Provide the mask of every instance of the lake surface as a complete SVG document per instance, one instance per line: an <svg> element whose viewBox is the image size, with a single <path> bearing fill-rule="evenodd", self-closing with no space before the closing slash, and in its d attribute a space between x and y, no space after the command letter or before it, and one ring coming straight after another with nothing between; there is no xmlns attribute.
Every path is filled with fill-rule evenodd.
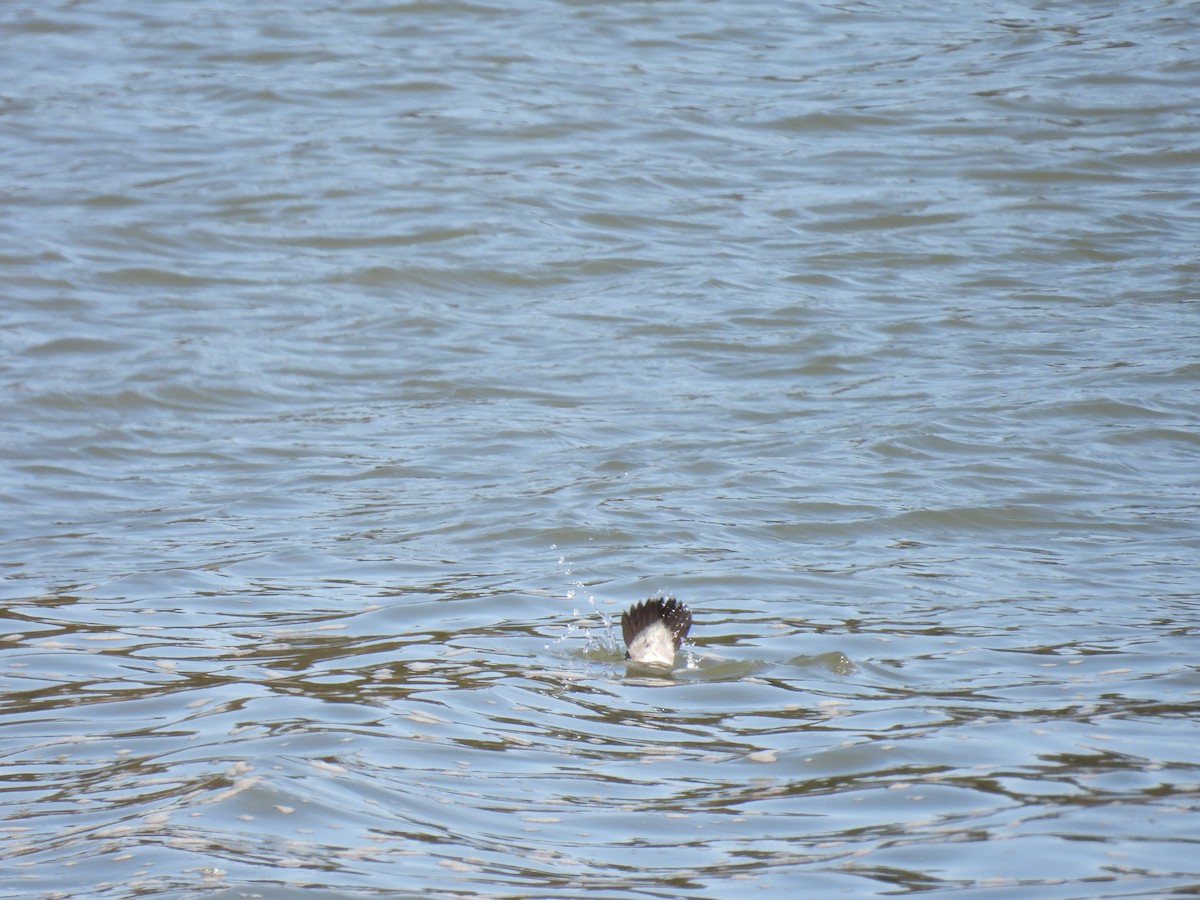
<svg viewBox="0 0 1200 900"><path fill-rule="evenodd" d="M1200 4L1180 2L801 3L541 0L385 3L57 2L0 10L0 610L0 897L70 898L590 897L603 898L894 896L1125 898L1200 893L1200 189ZM688 602L696 622L672 675L627 671L613 624L627 605L660 592Z"/></svg>

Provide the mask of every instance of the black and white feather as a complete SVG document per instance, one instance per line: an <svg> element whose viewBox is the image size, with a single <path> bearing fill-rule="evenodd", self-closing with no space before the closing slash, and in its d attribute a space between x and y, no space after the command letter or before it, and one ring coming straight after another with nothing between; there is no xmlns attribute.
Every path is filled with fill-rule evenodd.
<svg viewBox="0 0 1200 900"><path fill-rule="evenodd" d="M622 614L621 620L622 632L627 648L626 659L636 664L673 667L676 652L689 631L692 623L691 610L681 602L671 597L649 599L633 606Z"/></svg>

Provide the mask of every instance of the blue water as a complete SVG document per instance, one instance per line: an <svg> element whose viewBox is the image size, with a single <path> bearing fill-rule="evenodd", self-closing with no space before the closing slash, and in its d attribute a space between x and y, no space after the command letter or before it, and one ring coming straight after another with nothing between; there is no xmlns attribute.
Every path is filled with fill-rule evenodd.
<svg viewBox="0 0 1200 900"><path fill-rule="evenodd" d="M200 2L53 4L0 11L5 82L0 95L0 616L1 897L417 896L594 897L863 896L934 892L962 897L1140 897L1200 891L1195 828L1200 766L1195 737L1200 455L1198 384L1196 5L1181 2L937 5L521 2L231 7ZM627 672L612 624L628 604L663 593L688 602L696 623L671 675Z"/></svg>

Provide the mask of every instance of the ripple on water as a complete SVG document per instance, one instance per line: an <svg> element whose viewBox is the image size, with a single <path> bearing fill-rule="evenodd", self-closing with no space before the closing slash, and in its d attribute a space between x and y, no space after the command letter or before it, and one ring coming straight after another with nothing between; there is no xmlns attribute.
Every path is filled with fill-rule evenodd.
<svg viewBox="0 0 1200 900"><path fill-rule="evenodd" d="M384 893L505 896L871 895L929 890L968 896L1127 897L1195 890L1200 871L1190 859L1200 775L1194 746L1196 565L1195 214L1194 3L941 7L731 5L455 3L219 7L199 1L119 11L87 3L0 11L12 57L0 103L6 215L0 233L0 499L0 756L6 896L374 896ZM629 602L669 591L691 604L697 621L674 674L627 673L611 623Z"/></svg>

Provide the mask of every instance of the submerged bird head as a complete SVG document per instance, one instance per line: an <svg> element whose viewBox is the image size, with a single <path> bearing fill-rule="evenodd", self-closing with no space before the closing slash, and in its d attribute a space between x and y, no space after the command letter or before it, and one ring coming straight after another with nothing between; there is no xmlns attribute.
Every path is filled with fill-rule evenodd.
<svg viewBox="0 0 1200 900"><path fill-rule="evenodd" d="M626 660L638 664L669 667L673 666L676 652L690 629L692 621L691 611L686 605L671 597L649 599L633 606L622 614L621 621L623 638L627 646Z"/></svg>

